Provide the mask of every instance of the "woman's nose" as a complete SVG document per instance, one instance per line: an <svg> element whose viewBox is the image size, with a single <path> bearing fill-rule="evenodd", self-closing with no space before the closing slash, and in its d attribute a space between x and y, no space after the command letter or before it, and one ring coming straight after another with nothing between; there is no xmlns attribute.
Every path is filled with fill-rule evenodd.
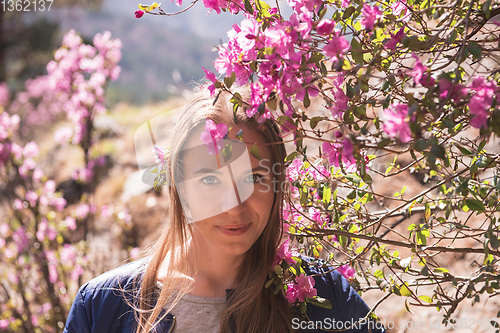
<svg viewBox="0 0 500 333"><path fill-rule="evenodd" d="M236 215L239 214L246 209L244 200L242 201L239 191L235 184L233 182L233 187L229 189L229 188L225 191L224 196L222 199L221 208L222 212Z"/></svg>

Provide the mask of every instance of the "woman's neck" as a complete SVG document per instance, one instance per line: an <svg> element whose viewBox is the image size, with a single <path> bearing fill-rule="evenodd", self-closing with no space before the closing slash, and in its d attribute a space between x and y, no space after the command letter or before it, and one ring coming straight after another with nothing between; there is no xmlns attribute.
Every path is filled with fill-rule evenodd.
<svg viewBox="0 0 500 333"><path fill-rule="evenodd" d="M188 293L195 296L208 297L221 297L226 296L226 289L235 289L238 271L243 259L243 255L236 256L225 253L214 253L216 249L197 245L198 243L191 239L188 244L188 251L189 269L192 273L190 277L193 283L193 289Z"/></svg>

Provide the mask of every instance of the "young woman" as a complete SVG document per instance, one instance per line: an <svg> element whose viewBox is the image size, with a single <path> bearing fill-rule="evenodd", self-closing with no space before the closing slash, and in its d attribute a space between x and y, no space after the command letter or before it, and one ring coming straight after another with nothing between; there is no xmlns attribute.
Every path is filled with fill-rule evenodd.
<svg viewBox="0 0 500 333"><path fill-rule="evenodd" d="M332 302L331 310L308 305L306 316L299 316L297 309L291 306L281 292L274 296L272 288L264 288L268 274L272 271L277 248L282 241L282 211L286 193L281 186L273 186L285 182L285 149L277 123L267 119L261 124L254 118L248 118L244 107L233 114L232 95L223 91L216 102L206 94L197 95L186 107L173 132L166 168L169 205L168 218L163 231L147 257L99 276L80 288L66 323L65 332L126 332L135 333L158 332L312 332L335 331L339 328L352 332L381 332L363 318L370 310L344 278L331 268L318 265L304 268L307 274L313 276L318 295ZM311 260L303 257L304 263Z"/></svg>

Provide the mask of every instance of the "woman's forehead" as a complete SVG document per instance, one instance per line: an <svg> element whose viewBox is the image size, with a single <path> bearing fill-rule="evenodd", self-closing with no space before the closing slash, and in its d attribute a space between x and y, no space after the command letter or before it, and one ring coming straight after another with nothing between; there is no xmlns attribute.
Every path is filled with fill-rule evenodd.
<svg viewBox="0 0 500 333"><path fill-rule="evenodd" d="M231 156L227 157L227 151L219 151L219 154L229 162L239 157L242 153L249 154L252 168L256 165L271 166L274 159L263 135L260 131L246 126L237 125L233 125L228 135L229 139L224 142L224 146L231 144ZM207 147L201 138L202 134L205 130L202 123L193 129L189 134L182 148L181 154L184 162L190 164L195 162L195 164L204 165L208 163L213 164L217 159L215 154L210 154ZM257 149L259 159L254 156ZM221 163L225 164L222 158Z"/></svg>

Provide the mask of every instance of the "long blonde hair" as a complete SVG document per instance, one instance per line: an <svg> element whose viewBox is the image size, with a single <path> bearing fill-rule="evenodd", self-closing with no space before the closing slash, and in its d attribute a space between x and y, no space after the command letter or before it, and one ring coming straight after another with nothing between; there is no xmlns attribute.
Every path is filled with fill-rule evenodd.
<svg viewBox="0 0 500 333"><path fill-rule="evenodd" d="M261 125L253 118L248 117L244 108L240 108L233 114L231 99L232 95L223 91L214 104L214 98L205 93L198 94L185 108L173 132L170 150L169 167L170 177L172 182L168 188L169 208L167 221L160 237L149 252L150 259L141 277L138 299L138 304L135 308L138 324L136 333L149 333L166 314L160 316L163 308L170 302L167 313L171 311L176 302L188 291L190 286L188 281L174 276L175 272L188 273L186 243L189 238L190 233L174 181L176 172L180 172L179 155L183 144L194 127L210 119L217 123L236 124L255 129L263 135L268 145L277 167L273 168L274 176L278 183L269 220L263 232L245 255L237 276L237 285L226 302L226 308L221 317L220 331L226 333L232 330L240 333L249 332L293 332L292 323L293 311L281 293L274 295L272 288L264 288L266 277L272 269L275 253L282 236L282 210L287 191L283 191L281 184L285 184L285 168L284 161L286 153L278 125L273 120L267 120ZM162 265L168 267L163 278L163 286L159 297L155 292L159 272ZM243 90L242 96L249 96Z"/></svg>

